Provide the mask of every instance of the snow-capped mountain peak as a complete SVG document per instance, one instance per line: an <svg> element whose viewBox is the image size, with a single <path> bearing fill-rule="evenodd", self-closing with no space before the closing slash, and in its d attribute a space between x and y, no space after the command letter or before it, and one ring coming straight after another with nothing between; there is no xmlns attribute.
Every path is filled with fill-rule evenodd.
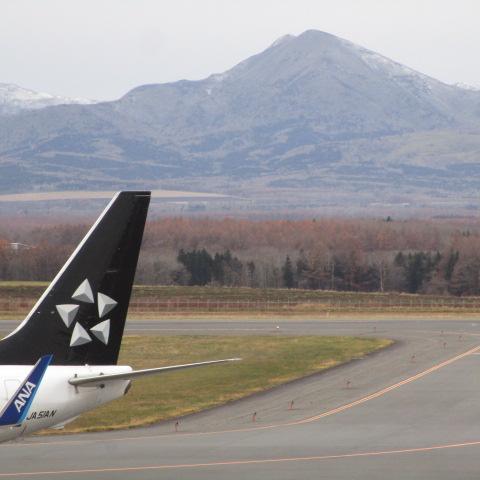
<svg viewBox="0 0 480 480"><path fill-rule="evenodd" d="M39 109L50 106L65 104L92 104L97 102L89 99L56 96L48 93L44 93L24 88L14 84L0 83L0 114L14 114L24 110L32 110Z"/></svg>

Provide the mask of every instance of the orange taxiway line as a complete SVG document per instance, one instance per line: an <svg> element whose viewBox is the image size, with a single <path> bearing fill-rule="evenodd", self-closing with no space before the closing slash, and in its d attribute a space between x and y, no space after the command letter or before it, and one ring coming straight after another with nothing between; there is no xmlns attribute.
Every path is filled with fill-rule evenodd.
<svg viewBox="0 0 480 480"><path fill-rule="evenodd" d="M296 462L306 462L367 457L375 457L391 455L422 453L448 449L477 446L480 446L480 441L467 442L403 449L339 454L297 457L270 458L264 459L236 460L187 464L176 464L137 466L129 467L115 467L99 468L27 472L0 473L0 478L10 478L34 476L57 475L76 475L81 474L116 473L141 471L202 468L208 467L235 466Z"/></svg>
<svg viewBox="0 0 480 480"><path fill-rule="evenodd" d="M465 352L429 368L415 375L383 389L348 404L336 408L318 415L294 422L297 424L309 423L320 419L343 411L364 403L368 401L379 397L393 390L417 380L444 367L453 363L469 355L476 354L480 349L480 345Z"/></svg>
<svg viewBox="0 0 480 480"><path fill-rule="evenodd" d="M339 413L384 395L402 386L413 382L444 367L449 365L465 357L476 353L480 351L480 344L465 352L433 366L421 372L378 391L349 403L311 417L289 422L251 427L214 431L208 432L172 433L138 436L113 437L108 441L129 441L142 440L146 438L161 438L169 436L183 437L188 436L201 436L232 433L246 432L271 429L282 427L295 426L314 422L326 417ZM46 442L26 443L22 445L14 444L2 444L0 447L36 446L62 444L72 444L89 443L102 440L97 440L88 439L84 440L71 440Z"/></svg>

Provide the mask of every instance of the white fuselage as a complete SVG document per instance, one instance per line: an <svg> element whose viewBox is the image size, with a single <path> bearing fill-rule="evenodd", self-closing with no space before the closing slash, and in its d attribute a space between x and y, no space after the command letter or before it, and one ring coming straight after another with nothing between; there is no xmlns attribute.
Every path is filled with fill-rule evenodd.
<svg viewBox="0 0 480 480"><path fill-rule="evenodd" d="M10 440L23 435L27 435L41 429L63 425L80 414L124 395L131 380L118 380L105 382L105 384L88 386L72 386L67 382L75 376L82 377L94 375L132 372L131 367L125 366L49 366L46 372L24 421L21 425L0 427L0 442ZM32 366L5 365L0 367L0 411L4 408L32 369Z"/></svg>

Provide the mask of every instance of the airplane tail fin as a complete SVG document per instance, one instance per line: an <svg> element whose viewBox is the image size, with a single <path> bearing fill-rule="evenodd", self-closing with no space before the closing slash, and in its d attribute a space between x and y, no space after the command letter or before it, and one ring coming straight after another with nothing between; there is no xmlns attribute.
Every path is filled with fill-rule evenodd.
<svg viewBox="0 0 480 480"><path fill-rule="evenodd" d="M52 360L52 356L48 355L39 359L29 374L17 390L13 396L0 413L0 426L5 426L20 425L25 419L45 373Z"/></svg>
<svg viewBox="0 0 480 480"><path fill-rule="evenodd" d="M141 243L150 199L150 192L127 192L117 193L20 326L0 342L0 364L33 365L39 357L52 354L56 365L113 365L117 363Z"/></svg>

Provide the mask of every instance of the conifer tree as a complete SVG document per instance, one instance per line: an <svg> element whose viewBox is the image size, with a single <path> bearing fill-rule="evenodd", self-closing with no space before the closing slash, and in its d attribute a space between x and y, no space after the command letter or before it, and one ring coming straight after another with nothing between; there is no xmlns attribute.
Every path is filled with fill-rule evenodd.
<svg viewBox="0 0 480 480"><path fill-rule="evenodd" d="M286 288L293 288L295 285L294 274L293 270L292 263L289 256L287 255L285 262L282 268L282 271L283 283Z"/></svg>

